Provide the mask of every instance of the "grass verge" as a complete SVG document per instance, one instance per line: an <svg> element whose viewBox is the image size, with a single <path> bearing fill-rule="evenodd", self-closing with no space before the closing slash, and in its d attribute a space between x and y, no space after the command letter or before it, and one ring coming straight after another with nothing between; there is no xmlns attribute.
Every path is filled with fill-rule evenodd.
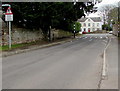
<svg viewBox="0 0 120 91"><path fill-rule="evenodd" d="M1 51L5 51L9 50L18 48L26 46L28 44L15 44L11 46L11 49L9 49L9 46L8 45L2 46L0 46L0 51L3 50Z"/></svg>

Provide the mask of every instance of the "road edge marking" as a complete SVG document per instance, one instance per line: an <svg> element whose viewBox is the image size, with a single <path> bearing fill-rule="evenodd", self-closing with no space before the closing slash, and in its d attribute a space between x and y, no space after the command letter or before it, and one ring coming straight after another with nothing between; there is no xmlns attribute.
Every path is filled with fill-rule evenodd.
<svg viewBox="0 0 120 91"><path fill-rule="evenodd" d="M103 61L102 74L102 79L104 80L106 78L107 74L106 72L107 70L106 57L106 51L110 44L111 40L111 38L109 38L108 44L106 46L103 53Z"/></svg>

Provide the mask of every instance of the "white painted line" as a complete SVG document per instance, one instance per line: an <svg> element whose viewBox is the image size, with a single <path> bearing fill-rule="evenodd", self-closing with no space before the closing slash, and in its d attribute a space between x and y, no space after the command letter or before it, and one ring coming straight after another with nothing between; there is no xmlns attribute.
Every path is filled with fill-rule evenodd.
<svg viewBox="0 0 120 91"><path fill-rule="evenodd" d="M85 37L81 38L84 39L85 39Z"/></svg>
<svg viewBox="0 0 120 91"><path fill-rule="evenodd" d="M102 40L106 43L108 42L106 40Z"/></svg>
<svg viewBox="0 0 120 91"><path fill-rule="evenodd" d="M92 39L88 40L90 41L94 40Z"/></svg>
<svg viewBox="0 0 120 91"><path fill-rule="evenodd" d="M102 75L102 79L106 79L105 78L107 74L106 73L107 66L106 61L106 49L109 47L111 40L110 38L109 42L104 50L103 55L103 62Z"/></svg>
<svg viewBox="0 0 120 91"><path fill-rule="evenodd" d="M103 78L103 80L106 75L106 54L104 49L103 58L103 65L102 78Z"/></svg>

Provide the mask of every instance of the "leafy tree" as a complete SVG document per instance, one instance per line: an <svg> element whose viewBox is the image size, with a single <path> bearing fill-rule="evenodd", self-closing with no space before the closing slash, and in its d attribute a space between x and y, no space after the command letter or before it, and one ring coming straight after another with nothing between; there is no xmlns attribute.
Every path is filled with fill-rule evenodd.
<svg viewBox="0 0 120 91"><path fill-rule="evenodd" d="M105 24L103 25L102 26L103 31L104 30L111 31L112 29L109 24Z"/></svg>
<svg viewBox="0 0 120 91"><path fill-rule="evenodd" d="M81 29L81 24L79 22L75 22L75 28L76 32L79 32Z"/></svg>
<svg viewBox="0 0 120 91"><path fill-rule="evenodd" d="M74 5L73 2L23 2L19 3L17 2L13 2L15 3L10 3L12 7L12 10L14 15L14 19L13 24L17 26L32 29L37 29L41 28L46 39L47 37L47 35L51 25L52 28L55 28L62 29L68 31L72 31L71 26L75 21L83 16L85 16L84 11L88 12L92 9L93 5L92 3L88 3L90 4L88 5L82 2L79 2Z"/></svg>
<svg viewBox="0 0 120 91"><path fill-rule="evenodd" d="M72 28L72 32L74 32L74 30L77 34L81 29L81 24L78 22L74 22L72 25L71 30Z"/></svg>

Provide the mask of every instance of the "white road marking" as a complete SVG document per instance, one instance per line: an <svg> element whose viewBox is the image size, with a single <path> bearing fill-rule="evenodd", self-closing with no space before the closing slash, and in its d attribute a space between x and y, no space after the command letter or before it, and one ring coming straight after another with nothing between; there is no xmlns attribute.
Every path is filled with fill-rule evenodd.
<svg viewBox="0 0 120 91"><path fill-rule="evenodd" d="M106 40L102 40L106 43L108 42Z"/></svg>
<svg viewBox="0 0 120 91"><path fill-rule="evenodd" d="M90 41L94 40L92 39L88 40Z"/></svg>
<svg viewBox="0 0 120 91"><path fill-rule="evenodd" d="M81 38L84 39L85 39L85 37Z"/></svg>
<svg viewBox="0 0 120 91"><path fill-rule="evenodd" d="M106 49L109 47L111 40L110 38L109 42L105 48L103 54L103 62L102 75L102 79L106 79L105 78L107 74L106 73L107 69L106 58Z"/></svg>

